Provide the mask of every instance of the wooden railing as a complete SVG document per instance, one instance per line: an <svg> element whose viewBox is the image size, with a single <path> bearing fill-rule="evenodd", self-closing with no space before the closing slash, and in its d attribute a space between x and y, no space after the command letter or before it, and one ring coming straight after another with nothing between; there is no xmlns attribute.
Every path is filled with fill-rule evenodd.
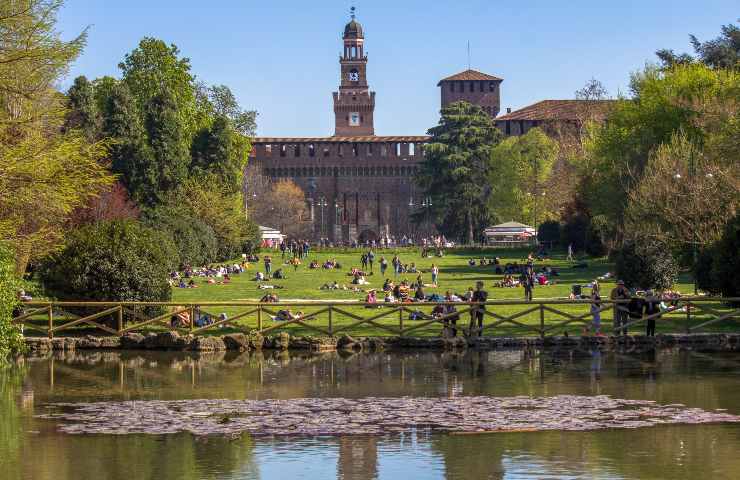
<svg viewBox="0 0 740 480"><path fill-rule="evenodd" d="M264 303L250 302L203 302L194 304L150 302L26 302L23 313L12 319L14 323L52 338L61 331L73 334L87 333L83 327L118 336L133 332L168 330L187 335L214 333L216 329L227 327L232 331L265 334L277 331L289 331L334 336L342 334L367 334L367 328L373 329L371 335L407 336L414 334L439 335L443 328L454 328L464 336L484 335L534 335L542 337L559 334L574 328L589 329L594 321L590 300L536 300L530 301L501 300L482 303L425 303L299 302ZM620 327L629 329L655 319L659 332L688 333L703 331L712 326L721 326L724 331L740 331L740 307L740 298L683 297L672 301L669 308L653 315L630 319ZM614 333L617 328L609 316L621 302L602 300L598 311L602 314L601 333ZM438 315L431 313L436 305L454 306L456 311ZM293 315L285 320L278 320L279 310L290 310ZM480 311L483 316L483 325L479 328L473 317ZM171 321L184 313L188 314L189 322ZM217 308L228 315L220 319L220 314L209 311ZM457 318L456 326L450 323Z"/></svg>

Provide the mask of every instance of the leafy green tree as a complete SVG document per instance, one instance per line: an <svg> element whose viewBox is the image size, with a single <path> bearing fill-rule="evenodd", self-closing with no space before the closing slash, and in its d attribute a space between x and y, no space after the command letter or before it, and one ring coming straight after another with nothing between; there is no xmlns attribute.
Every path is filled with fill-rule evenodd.
<svg viewBox="0 0 740 480"><path fill-rule="evenodd" d="M712 68L733 69L740 70L740 28L732 23L721 27L721 33L717 38L702 43L694 35L690 35L690 42L698 59L687 53L676 54L672 49L659 49L656 53L664 68L671 68L677 65L687 65L698 61Z"/></svg>
<svg viewBox="0 0 740 480"><path fill-rule="evenodd" d="M173 191L187 178L190 161L188 142L184 141L186 134L178 120L178 110L173 98L166 92L153 97L147 105L144 124L148 139L151 155L141 159L146 163L141 166L141 183L135 190L141 202L145 205L152 206L160 202L169 191Z"/></svg>
<svg viewBox="0 0 740 480"><path fill-rule="evenodd" d="M67 92L68 104L68 113L66 121L66 128L71 129L77 129L81 131L87 140L92 142L100 139L102 122L93 84L85 76L80 76L75 79L73 84Z"/></svg>
<svg viewBox="0 0 740 480"><path fill-rule="evenodd" d="M740 269L740 215L736 215L725 227L723 234L716 243L702 250L695 266L695 274L699 288L712 294L720 294L726 297L740 297L740 277L737 273Z"/></svg>
<svg viewBox="0 0 740 480"><path fill-rule="evenodd" d="M113 179L99 161L105 154L105 144L91 143L78 131L63 129L66 112L65 98L56 91L56 86L83 49L87 38L85 32L70 41L62 41L56 31L56 17L63 1L45 0L27 0L19 2L0 2L0 240L10 241L15 251L17 273L22 274L30 260L42 257L59 246L64 236L64 225L70 213L111 183Z"/></svg>
<svg viewBox="0 0 740 480"><path fill-rule="evenodd" d="M555 220L548 220L539 225L537 235L539 243L544 243L553 246L557 245L560 241L561 233L561 226L559 222Z"/></svg>
<svg viewBox="0 0 740 480"><path fill-rule="evenodd" d="M13 313L19 303L18 290L20 287L18 280L15 274L15 264L12 247L0 241L0 362L2 362L9 353L20 350L24 344L18 327L12 324Z"/></svg>
<svg viewBox="0 0 740 480"><path fill-rule="evenodd" d="M537 128L533 128L523 135L506 138L492 150L490 181L492 187L491 208L499 219L513 219L536 222L540 219L552 218L554 214L547 208L546 197L546 185L551 176L553 167L558 155L558 144Z"/></svg>
<svg viewBox="0 0 740 480"><path fill-rule="evenodd" d="M39 269L39 277L45 289L57 298L96 301L168 301L171 297L171 288L168 282L169 272L176 267L177 256L174 245L167 236L143 226L139 222L128 220L115 220L82 227L70 234L63 249L44 260Z"/></svg>
<svg viewBox="0 0 740 480"><path fill-rule="evenodd" d="M492 161L492 149L501 141L501 133L494 126L490 117L480 107L464 102L456 102L443 108L438 126L429 129L430 142L425 148L425 153L417 180L426 195L432 198L433 209L432 214L442 222L437 226L450 238L464 237L468 243L473 243L480 235L491 215L487 208L492 192L489 180L493 168Z"/></svg>
<svg viewBox="0 0 740 480"><path fill-rule="evenodd" d="M213 229L199 218L193 217L191 212L182 206L172 205L161 205L147 211L144 218L145 224L152 228L169 235L177 250L179 265L201 266L216 261L218 257L218 244Z"/></svg>
<svg viewBox="0 0 740 480"><path fill-rule="evenodd" d="M146 36L133 51L127 54L119 66L123 75L123 82L127 84L138 104L140 111L145 112L151 108L152 102L157 103L165 96L169 97L177 116L179 126L184 133L181 148L188 149L190 140L198 127L196 120L196 105L195 80L190 71L190 59L180 57L180 50L174 45L168 45L161 40Z"/></svg>
<svg viewBox="0 0 740 480"><path fill-rule="evenodd" d="M727 70L714 70L702 65L676 66L668 72L650 68L632 78L633 98L618 101L611 111L607 122L593 129L586 141L586 154L579 166L581 178L579 195L584 199L592 215L602 215L615 227L616 235L622 237L625 233L625 214L629 200L629 192L639 184L651 157L661 145L669 142L680 131L690 143L701 146L716 143L731 152L737 148L725 133L720 143L715 142L713 131L737 132L726 126L737 122L737 110L738 74ZM665 183L671 182L671 178L664 178Z"/></svg>
<svg viewBox="0 0 740 480"><path fill-rule="evenodd" d="M626 243L615 255L615 268L617 277L623 280L629 288L655 289L663 290L671 288L678 276L678 265L668 247L662 242L651 239L637 238Z"/></svg>
<svg viewBox="0 0 740 480"><path fill-rule="evenodd" d="M244 136L251 137L255 135L256 127L256 120L257 112L244 110L242 109L232 91L225 85L215 85L208 88L208 98L213 106L214 112L217 116L222 116L228 118L233 123L235 130Z"/></svg>
<svg viewBox="0 0 740 480"><path fill-rule="evenodd" d="M216 175L221 183L232 193L240 191L242 185L243 172L247 162L247 150L240 134L235 131L230 120L224 116L218 115L214 120L210 127L202 129L193 140L192 151L192 175L202 175L208 173Z"/></svg>

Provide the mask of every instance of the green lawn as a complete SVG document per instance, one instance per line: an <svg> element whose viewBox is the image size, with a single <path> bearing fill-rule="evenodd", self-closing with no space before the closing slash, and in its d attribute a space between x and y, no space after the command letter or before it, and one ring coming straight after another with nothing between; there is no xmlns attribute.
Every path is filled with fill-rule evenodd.
<svg viewBox="0 0 740 480"><path fill-rule="evenodd" d="M294 312L301 311L308 315L323 311L305 323L326 330L330 319L325 306L311 305L312 301L337 302L332 318L333 333L357 322L358 318L367 318L389 313L376 319L377 325L363 323L341 332L359 336L387 336L395 334L382 327L399 328L399 312L390 311L386 306L370 309L355 305L341 306L341 302L364 301L365 293L346 290L319 290L323 284L335 281L351 287L350 268L361 266L360 257L363 250L316 250L296 270L277 252L273 253L273 271L282 267L288 278L264 282L281 288L273 290L258 290L258 282L252 280L257 271L264 271L263 263L254 264L244 273L232 276L231 284L208 284L202 276L195 279L198 288L173 288L173 302L184 305L197 305L209 302L257 301L268 291L277 292L282 303L303 302L300 306L289 306ZM448 250L443 258L422 258L418 249L376 250L375 274L368 277L370 284L359 288L381 288L384 278L380 275L378 262L383 255L389 260L397 253L405 264L415 263L422 273L425 283L432 283L429 271L433 262L440 267L439 286L425 288L426 294L438 293L442 295L448 290L460 294L479 280L483 281L491 301L523 300L523 288L500 288L493 286L504 276L495 274L495 266L478 266L478 259L499 256L502 264L525 261L528 251L506 249L468 250ZM534 289L535 300L566 300L574 284L586 284L607 272L613 271L613 266L604 259L577 258L575 263L566 261L563 253L556 253L550 259L536 263L537 269L547 264L559 271L555 285L539 286ZM498 336L537 335L529 326L540 327L540 311L533 311L515 319L522 325L505 323L486 330L485 334ZM695 311L689 319L685 313L676 312L657 320L657 332L685 332L687 325L695 325L712 318ZM572 334L582 334L583 325L575 322L567 326L556 326L568 318L545 310L544 324L555 327L547 335ZM231 327L209 329L206 334L221 334L258 328L257 314L252 313L237 319ZM278 326L272 333L283 329L294 335L323 335L319 331L297 324L283 326L273 321L267 311L262 314L263 327ZM217 316L222 312L232 317L250 310L254 307L213 305L201 307L201 311ZM530 309L532 305L488 305L488 311L505 317ZM341 270L309 269L307 264L314 259L320 263L334 257L342 266ZM708 326L708 331L740 331L740 324L735 318ZM434 323L413 330L408 336L435 336L441 333L441 325ZM581 315L590 311L587 304L551 305L571 315ZM688 276L682 276L676 288L686 295L694 290ZM603 332L611 332L612 313L610 308L602 313ZM405 279L412 283L418 274L402 274L395 278L391 266L385 275L396 281ZM402 314L405 329L425 322L409 319L409 312ZM607 297L614 284L614 279L602 282L602 297ZM422 304L412 304L408 307L429 314L432 307ZM77 335L90 332L88 327L82 326L63 333ZM644 325L635 325L630 330L635 333L644 332ZM578 261L587 263L587 268L573 268ZM467 324L470 316L466 313L461 316L461 323ZM495 318L486 316L486 325L495 322ZM470 258L476 259L476 266L467 265ZM713 304L713 308L727 311L724 306ZM271 305L273 312L286 306ZM69 321L59 317L59 322Z"/></svg>

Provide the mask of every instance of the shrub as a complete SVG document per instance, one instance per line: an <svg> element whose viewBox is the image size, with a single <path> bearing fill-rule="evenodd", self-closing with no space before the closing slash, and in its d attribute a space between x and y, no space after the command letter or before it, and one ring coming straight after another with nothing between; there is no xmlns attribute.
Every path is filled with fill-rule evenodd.
<svg viewBox="0 0 740 480"><path fill-rule="evenodd" d="M71 233L63 250L43 260L39 270L39 278L49 293L62 299L102 301L168 301L171 297L171 288L168 283L169 270L174 269L177 257L174 245L168 237L131 220L116 220L83 227Z"/></svg>
<svg viewBox="0 0 740 480"><path fill-rule="evenodd" d="M664 243L650 239L636 239L626 243L615 255L615 269L618 278L623 280L629 288L641 288L668 289L673 285L678 275L678 265L672 254Z"/></svg>
<svg viewBox="0 0 740 480"><path fill-rule="evenodd" d="M538 240L540 242L549 244L550 247L557 245L560 241L561 230L560 223L554 220L550 220L544 222L539 226L537 234Z"/></svg>
<svg viewBox="0 0 740 480"><path fill-rule="evenodd" d="M178 265L184 265L199 266L208 264L216 260L218 249L217 239L212 228L201 220L192 216L186 209L173 206L162 205L146 212L144 220L145 224L169 235L176 248L178 255Z"/></svg>
<svg viewBox="0 0 740 480"><path fill-rule="evenodd" d="M713 249L713 257L711 275L712 279L712 284L717 292L722 294L725 297L736 297L740 296L740 277L737 272L740 272L740 215L736 215L725 227L722 237L716 243Z"/></svg>
<svg viewBox="0 0 740 480"><path fill-rule="evenodd" d="M23 346L23 341L19 329L11 323L13 313L19 302L18 294L19 284L15 274L15 261L10 247L5 244L0 242L0 360L4 359L9 353L21 350Z"/></svg>

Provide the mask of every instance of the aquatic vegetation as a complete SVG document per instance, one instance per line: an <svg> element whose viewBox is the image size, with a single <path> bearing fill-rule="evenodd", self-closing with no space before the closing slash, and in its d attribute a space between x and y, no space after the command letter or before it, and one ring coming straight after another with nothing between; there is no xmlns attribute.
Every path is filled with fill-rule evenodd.
<svg viewBox="0 0 740 480"><path fill-rule="evenodd" d="M719 411L712 412L679 404L661 405L653 401L617 399L606 396L584 396L560 395L551 397L493 397L477 396L446 398L412 397L388 398L367 397L358 399L338 398L304 398L285 400L235 400L213 399L169 401L144 401L50 404L51 412L37 417L59 421L59 431L70 434L168 434L187 432L197 435L235 435L242 434L276 436L377 435L398 433L418 429L425 429L456 434L550 430L579 431L615 428L637 428L668 424L740 423L740 417Z"/></svg>

